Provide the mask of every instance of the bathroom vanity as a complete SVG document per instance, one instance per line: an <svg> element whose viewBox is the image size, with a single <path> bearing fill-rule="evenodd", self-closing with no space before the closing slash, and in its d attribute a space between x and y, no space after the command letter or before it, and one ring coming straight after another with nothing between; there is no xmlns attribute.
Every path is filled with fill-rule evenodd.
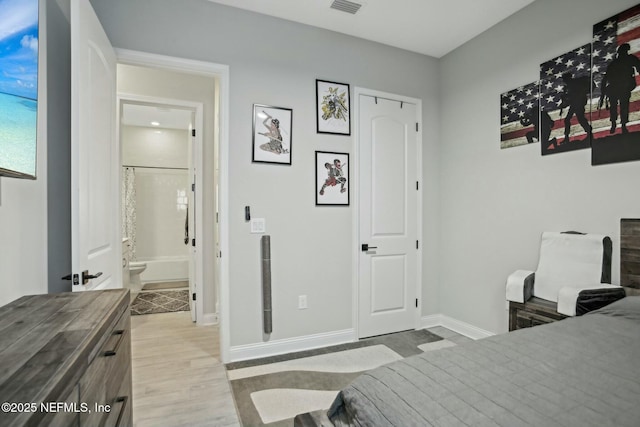
<svg viewBox="0 0 640 427"><path fill-rule="evenodd" d="M129 290L120 289L26 296L0 308L0 401L3 405L0 415L0 426L132 426L131 350L130 329Z"/></svg>

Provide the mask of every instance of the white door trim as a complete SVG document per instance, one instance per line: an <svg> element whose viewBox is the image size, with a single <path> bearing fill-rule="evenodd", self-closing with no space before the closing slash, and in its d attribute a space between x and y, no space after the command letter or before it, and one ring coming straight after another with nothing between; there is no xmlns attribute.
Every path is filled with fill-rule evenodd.
<svg viewBox="0 0 640 427"><path fill-rule="evenodd" d="M220 252L223 256L218 259L218 267L217 271L219 287L218 293L220 328L220 343L221 359L223 363L229 362L230 336L229 291L229 264L228 260L229 248L228 212L229 200L229 88L230 73L228 65L219 64L142 52L122 49L115 49L119 63L167 69L175 71L217 77L219 86L217 91L219 106L217 113L218 119L219 155L218 159L219 169L219 226Z"/></svg>
<svg viewBox="0 0 640 427"><path fill-rule="evenodd" d="M353 171L351 175L353 183L353 187L356 191L351 200L353 204L352 217L352 239L353 243L352 260L352 322L356 337L359 337L359 323L358 319L359 309L359 281L360 259L360 209L359 203L360 187L359 177L360 165L360 143L359 126L360 122L359 97L362 95L415 104L417 117L418 129L417 136L418 140L417 149L418 165L417 174L420 185L418 193L417 206L417 228L420 241L417 256L417 266L416 295L420 302L415 314L414 328L419 328L421 320L422 294L422 249L424 245L424 240L422 222L422 192L423 186L422 135L422 100L405 96L359 87L354 87L354 95L352 105L353 113L352 117L354 122L352 128L354 135Z"/></svg>
<svg viewBox="0 0 640 427"><path fill-rule="evenodd" d="M123 103L156 104L173 107L180 107L194 111L196 135L193 148L194 152L196 177L195 181L196 187L195 208L195 238L197 242L203 242L203 220L204 216L203 207L203 192L196 189L203 189L203 134L204 118L203 113L204 107L202 103L182 100L118 92L117 97L116 141L120 155L120 164L122 164L121 123L121 108ZM196 249L196 267L194 280L198 287L197 292L199 296L196 300L196 318L198 324L202 324L204 311L203 305L202 290L204 282L204 257L203 257L202 243ZM122 181L122 172L119 177ZM188 177L190 183L192 177ZM121 223L118 229L122 229Z"/></svg>

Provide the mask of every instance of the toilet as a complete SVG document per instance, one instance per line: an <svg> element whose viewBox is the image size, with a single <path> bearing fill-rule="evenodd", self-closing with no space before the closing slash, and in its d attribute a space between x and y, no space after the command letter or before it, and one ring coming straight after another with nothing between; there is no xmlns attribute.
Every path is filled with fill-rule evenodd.
<svg viewBox="0 0 640 427"><path fill-rule="evenodd" d="M143 284L142 284L140 276L142 272L146 270L147 266L146 262L129 262L129 273L130 281L129 285L131 292L140 292L142 289Z"/></svg>

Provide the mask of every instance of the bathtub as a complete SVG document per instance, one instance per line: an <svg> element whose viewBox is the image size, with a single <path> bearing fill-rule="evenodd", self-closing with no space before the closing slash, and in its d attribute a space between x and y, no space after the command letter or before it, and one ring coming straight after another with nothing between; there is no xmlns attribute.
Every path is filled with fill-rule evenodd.
<svg viewBox="0 0 640 427"><path fill-rule="evenodd" d="M188 257L173 257L171 258L149 260L139 259L137 261L145 262L147 266L146 270L140 276L142 283L152 283L178 281L189 281L189 261Z"/></svg>

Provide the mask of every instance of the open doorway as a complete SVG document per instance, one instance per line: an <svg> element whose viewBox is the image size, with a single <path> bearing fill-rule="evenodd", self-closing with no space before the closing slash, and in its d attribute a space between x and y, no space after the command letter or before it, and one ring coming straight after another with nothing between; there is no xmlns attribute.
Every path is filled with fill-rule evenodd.
<svg viewBox="0 0 640 427"><path fill-rule="evenodd" d="M230 335L229 294L229 264L228 260L229 246L228 215L229 196L228 192L229 172L228 168L229 122L229 67L225 65L116 48L118 67L118 90L120 94L127 93L147 94L147 91L158 90L167 91L171 93L150 93L149 96L156 96L178 99L203 99L204 110L203 117L204 121L202 152L203 165L202 182L195 185L203 190L199 194L204 195L201 205L204 213L202 226L195 226L206 238L200 239L203 245L203 257L205 261L203 267L202 294L203 314L198 319L198 325L219 324L219 341L220 359L224 362L229 361ZM179 80L172 78L165 85L158 86L144 77L135 81L126 77L123 68L154 73L170 73ZM212 88L213 93L202 91L203 87ZM198 81L195 90L191 85Z"/></svg>
<svg viewBox="0 0 640 427"><path fill-rule="evenodd" d="M123 284L131 290L133 304L132 312L141 314L189 309L194 323L202 313L202 306L197 303L198 285L202 263L201 249L196 246L196 221L202 215L201 208L196 202L196 179L202 172L201 163L194 154L201 152L202 138L196 138L196 128L202 130L202 104L128 95L119 97L119 135L121 158L121 211L123 246L123 256L129 272L123 271Z"/></svg>
<svg viewBox="0 0 640 427"><path fill-rule="evenodd" d="M218 232L217 211L217 175L218 165L216 129L216 78L211 76L199 76L159 67L118 64L117 75L118 105L118 137L122 170L122 187L121 194L123 237L129 237L129 257L134 262L130 288L140 289L141 285L149 289L157 287L171 286L174 290L182 284L188 284L188 296L193 321L200 325L217 323L218 268L217 261ZM136 209L126 206L127 186L136 190L136 200L142 204ZM136 210L137 229L128 230L127 211Z"/></svg>

